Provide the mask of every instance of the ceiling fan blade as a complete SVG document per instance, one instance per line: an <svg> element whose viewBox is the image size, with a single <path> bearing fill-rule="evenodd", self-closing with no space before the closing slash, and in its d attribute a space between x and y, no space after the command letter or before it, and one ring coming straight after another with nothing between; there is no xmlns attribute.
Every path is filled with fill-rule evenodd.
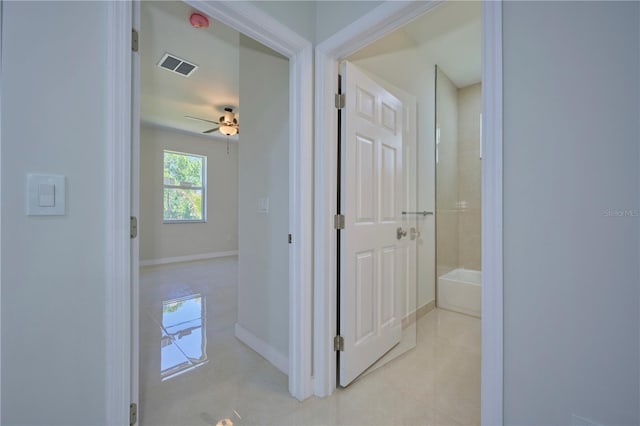
<svg viewBox="0 0 640 426"><path fill-rule="evenodd" d="M202 133L208 134L218 130L219 128L217 127L215 128L213 128L209 130L203 131Z"/></svg>
<svg viewBox="0 0 640 426"><path fill-rule="evenodd" d="M184 117L189 119L202 121L211 123L215 124L219 124L219 123L214 121L200 118L186 115Z"/></svg>

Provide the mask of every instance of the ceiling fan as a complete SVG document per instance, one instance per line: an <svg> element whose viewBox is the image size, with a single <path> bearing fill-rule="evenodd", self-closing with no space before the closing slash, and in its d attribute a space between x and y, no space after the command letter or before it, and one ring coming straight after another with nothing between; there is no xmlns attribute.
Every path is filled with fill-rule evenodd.
<svg viewBox="0 0 640 426"><path fill-rule="evenodd" d="M223 135L230 136L237 134L239 134L239 124L231 107L227 107L223 109L225 110L224 115L220 116L219 120L218 122L206 119L186 115L185 118L202 121L218 125L219 126L208 130L201 132L207 134L217 131L220 131Z"/></svg>

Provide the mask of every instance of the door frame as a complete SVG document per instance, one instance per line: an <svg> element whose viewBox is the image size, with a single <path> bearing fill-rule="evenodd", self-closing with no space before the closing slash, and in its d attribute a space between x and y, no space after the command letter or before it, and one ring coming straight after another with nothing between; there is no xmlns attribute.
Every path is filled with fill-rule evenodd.
<svg viewBox="0 0 640 426"><path fill-rule="evenodd" d="M312 236L313 224L313 88L308 84L313 78L313 47L311 43L249 2L186 0L187 4L276 51L289 59L289 193L290 206L289 228L293 238L289 253L289 392L300 401L312 394L311 326L313 246ZM107 247L106 342L105 397L106 425L128 424L130 403L135 396L131 391L132 365L131 361L132 341L132 308L139 302L132 299L130 278L132 257L129 234L129 218L131 214L132 178L139 166L132 166L133 127L131 38L133 23L133 2L110 2L108 6L108 62L110 66L107 106L107 140L111 141L106 157L107 173L107 206L106 243Z"/></svg>
<svg viewBox="0 0 640 426"><path fill-rule="evenodd" d="M333 216L336 211L336 153L335 139L338 129L333 97L337 90L338 68L339 61L372 42L392 32L439 5L443 1L402 2L386 1L378 7L316 46L315 57L315 116L317 125L315 129L315 196L316 214L314 224L315 235L314 302L314 393L319 396L330 395L336 388L336 357L333 348L333 338L336 332L336 233L333 227ZM482 99L483 119L482 213L482 268L483 274L482 297L482 375L481 396L482 424L498 425L503 423L503 303L502 184L502 1L482 1Z"/></svg>

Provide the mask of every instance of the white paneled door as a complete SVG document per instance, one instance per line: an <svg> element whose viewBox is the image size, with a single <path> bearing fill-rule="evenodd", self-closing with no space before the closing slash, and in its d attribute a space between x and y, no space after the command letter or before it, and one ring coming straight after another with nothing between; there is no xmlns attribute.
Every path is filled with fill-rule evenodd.
<svg viewBox="0 0 640 426"><path fill-rule="evenodd" d="M346 94L346 105L341 110L341 214L345 216L345 227L340 232L340 273L339 330L344 342L343 351L339 352L339 385L346 386L399 342L402 336L402 320L406 294L410 249L411 245L407 223L402 221L402 212L406 197L403 149L403 105L398 99L348 61L341 63L342 93Z"/></svg>

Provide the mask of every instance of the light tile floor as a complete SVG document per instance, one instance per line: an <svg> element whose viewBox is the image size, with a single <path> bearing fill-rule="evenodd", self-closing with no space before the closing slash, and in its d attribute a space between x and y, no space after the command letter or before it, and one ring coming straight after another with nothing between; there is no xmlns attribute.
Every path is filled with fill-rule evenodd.
<svg viewBox="0 0 640 426"><path fill-rule="evenodd" d="M480 319L438 309L433 310L417 321L417 347L327 398L311 398L301 403L288 395L287 377L253 351L235 339L233 332L236 315L236 257L205 261L141 268L140 367L140 426L158 426L217 425L223 419L230 419L234 425L476 425L480 423Z"/></svg>

